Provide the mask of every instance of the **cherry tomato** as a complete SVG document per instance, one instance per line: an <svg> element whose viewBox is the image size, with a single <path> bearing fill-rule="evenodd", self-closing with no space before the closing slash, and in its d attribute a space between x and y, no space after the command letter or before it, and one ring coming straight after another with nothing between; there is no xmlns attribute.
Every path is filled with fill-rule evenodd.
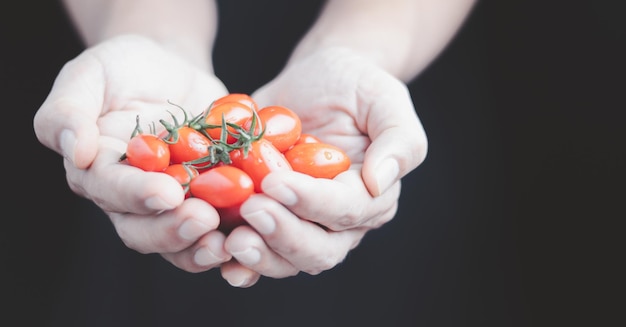
<svg viewBox="0 0 626 327"><path fill-rule="evenodd" d="M216 208L225 208L235 206L244 202L248 197L254 193L254 184L250 176L242 170L236 167L228 165L223 165L202 172L197 177L193 178L189 184L191 195L207 202Z"/></svg>
<svg viewBox="0 0 626 327"><path fill-rule="evenodd" d="M289 108L281 106L267 106L269 107L264 107L258 111L258 118L260 125L264 130L263 138L268 140L281 152L285 151L295 144L300 137L302 130L302 126L301 121L297 114ZM251 118L245 125L245 129L249 130L251 127Z"/></svg>
<svg viewBox="0 0 626 327"><path fill-rule="evenodd" d="M194 160L205 157L209 154L209 147L212 143L207 137L200 132L188 126L183 126L176 129L174 133L169 136L166 140L169 144L170 154L170 162L173 164L181 163ZM162 135L162 137L167 137L167 132L166 130Z"/></svg>
<svg viewBox="0 0 626 327"><path fill-rule="evenodd" d="M250 176L254 182L254 186L255 192L260 193L262 180L272 171L288 170L292 170L291 166L283 154L268 140L262 138L251 143L247 155L244 153L244 149L237 149L230 152L230 156L233 166L240 168Z"/></svg>
<svg viewBox="0 0 626 327"><path fill-rule="evenodd" d="M223 103L232 102L238 102L247 106L257 111L258 107L256 102L250 95L243 93L230 93L226 95L219 98L213 102L212 107L214 107Z"/></svg>
<svg viewBox="0 0 626 327"><path fill-rule="evenodd" d="M190 197L189 184L193 178L197 177L199 173L194 167L178 163L176 164L171 164L163 171L174 178L180 183L183 188L185 192L185 198Z"/></svg>
<svg viewBox="0 0 626 327"><path fill-rule="evenodd" d="M243 127L246 122L252 117L254 113L252 108L239 102L225 102L214 106L213 106L206 115L205 119L205 123L210 125L221 126L222 124L222 115L227 123L231 123ZM217 127L213 128L206 128L205 130L212 139L216 140L220 140L222 131L222 127ZM229 145L236 141L236 138L229 134L228 135L226 141ZM238 133L235 128L228 126L227 130L234 134Z"/></svg>
<svg viewBox="0 0 626 327"><path fill-rule="evenodd" d="M168 166L170 162L170 153L168 144L164 140L153 134L137 134L129 140L126 151L123 157L131 165L147 171L152 171L156 172L165 170Z"/></svg>
<svg viewBox="0 0 626 327"><path fill-rule="evenodd" d="M343 150L336 146L324 143L303 143L295 145L289 150L284 153L285 157L290 164L293 170L318 178L327 178L331 179L340 173L347 170L350 166L351 162L348 156Z"/></svg>

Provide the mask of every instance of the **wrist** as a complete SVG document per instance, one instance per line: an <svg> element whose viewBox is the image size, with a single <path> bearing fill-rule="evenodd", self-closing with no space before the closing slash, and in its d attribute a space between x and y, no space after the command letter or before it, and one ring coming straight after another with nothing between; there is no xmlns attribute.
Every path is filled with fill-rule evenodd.
<svg viewBox="0 0 626 327"><path fill-rule="evenodd" d="M124 28L119 25L115 25L108 29L104 28L98 39L105 40L124 35L132 35L147 39L159 45L162 49L175 55L195 66L207 72L213 73L213 67L211 57L211 52L213 41L213 36L204 34L188 34L183 31L175 31L167 32L162 29L152 30L147 30L131 28Z"/></svg>
<svg viewBox="0 0 626 327"><path fill-rule="evenodd" d="M197 45L183 42L179 40L174 41L170 40L157 38L135 33L121 33L102 37L100 42L91 42L87 43L88 47L92 48L100 44L109 43L121 44L122 47L133 46L139 44L149 43L151 47L152 51L158 50L179 58L191 65L208 73L213 75L213 65L208 50L198 48Z"/></svg>
<svg viewBox="0 0 626 327"><path fill-rule="evenodd" d="M348 56L356 56L366 60L379 67L390 74L401 79L409 79L413 73L406 70L410 66L411 46L413 41L409 35L401 31L397 33L390 33L394 36L376 38L353 36L356 34L348 33L339 33L335 32L331 33L322 32L318 38L315 34L310 35L299 44L292 54L288 62L288 65L311 55L323 53L333 53ZM371 43L373 39L384 40L384 42ZM362 33L361 35L373 36L376 32L371 33Z"/></svg>
<svg viewBox="0 0 626 327"><path fill-rule="evenodd" d="M447 1L403 0L373 1L344 0L340 1L328 1L315 24L298 45L293 54L291 60L296 60L320 49L326 48L343 47L361 55L392 75L406 82L415 77L440 53L460 26L473 4L476 0L453 0Z"/></svg>
<svg viewBox="0 0 626 327"><path fill-rule="evenodd" d="M149 37L154 41L160 45L163 49L176 55L193 65L203 70L212 74L214 73L212 60L211 57L211 46L204 42L197 42L193 39L186 39L182 37L176 38L167 38Z"/></svg>
<svg viewBox="0 0 626 327"><path fill-rule="evenodd" d="M150 0L64 0L68 13L85 44L89 47L118 36L129 35L137 35L151 40L159 44L165 49L184 59L194 65L212 72L211 51L217 31L217 8L214 1L198 0L186 0L184 5L174 0L164 0L155 2Z"/></svg>

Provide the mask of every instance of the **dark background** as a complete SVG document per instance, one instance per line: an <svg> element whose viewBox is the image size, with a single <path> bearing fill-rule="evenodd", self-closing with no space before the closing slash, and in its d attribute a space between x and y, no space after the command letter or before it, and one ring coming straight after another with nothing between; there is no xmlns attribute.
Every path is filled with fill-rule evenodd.
<svg viewBox="0 0 626 327"><path fill-rule="evenodd" d="M0 88L4 118L2 224L0 237L0 323L4 326L169 326L202 325L225 326L595 326L617 321L624 307L612 298L623 297L618 263L624 260L621 231L616 224L626 217L623 207L626 160L624 109L626 28L623 2L605 0L583 1L481 1L453 42L423 74L409 84L415 105L429 137L429 155L425 162L405 178L398 217L378 230L372 231L342 264L317 276L302 275L280 280L264 278L251 289L233 289L214 271L192 275L177 269L157 255L141 255L124 247L104 215L68 190L60 157L37 143L31 121L64 63L79 54L83 47L57 1L3 2L1 19ZM215 48L215 70L232 91L251 92L278 73L291 48L313 20L320 2L274 1L221 1L221 33Z"/></svg>

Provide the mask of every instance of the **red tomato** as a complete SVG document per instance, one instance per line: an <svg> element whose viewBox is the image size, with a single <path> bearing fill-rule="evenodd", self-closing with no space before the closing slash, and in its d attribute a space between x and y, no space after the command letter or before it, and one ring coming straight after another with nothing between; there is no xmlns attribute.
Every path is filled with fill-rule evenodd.
<svg viewBox="0 0 626 327"><path fill-rule="evenodd" d="M246 122L252 117L254 113L252 108L247 105L237 102L226 102L213 106L206 115L205 119L205 123L209 125L222 126L222 115L227 123L231 123L243 127ZM213 128L206 128L205 130L212 139L217 140L221 139L222 127L215 127ZM228 135L226 141L229 145L236 141L236 138L229 134ZM238 134L235 128L228 126L227 130L234 134Z"/></svg>
<svg viewBox="0 0 626 327"><path fill-rule="evenodd" d="M251 177L254 182L254 188L257 193L261 193L261 183L267 174L273 171L288 170L292 170L290 163L286 159L284 155L268 140L262 138L252 142L246 156L243 149L237 149L230 152L230 157L232 161L232 165L241 169L247 173Z"/></svg>
<svg viewBox="0 0 626 327"><path fill-rule="evenodd" d="M173 135L166 139L169 145L170 153L170 161L172 164L176 164L194 160L205 157L209 154L209 147L212 143L207 137L200 132L188 126L183 126L178 128L177 128ZM167 137L167 131L165 131L162 137Z"/></svg>
<svg viewBox="0 0 626 327"><path fill-rule="evenodd" d="M248 197L254 193L254 183L248 174L235 166L223 165L205 171L201 173L196 177L192 179L189 185L191 195L207 202L216 208L223 208L235 206L244 202Z"/></svg>
<svg viewBox="0 0 626 327"><path fill-rule="evenodd" d="M130 165L143 169L145 171L162 171L166 169L170 162L170 153L168 144L164 140L153 134L137 134L130 139L127 145L127 148L123 158L125 158Z"/></svg>
<svg viewBox="0 0 626 327"><path fill-rule="evenodd" d="M297 114L289 108L281 106L269 106L263 108L258 111L258 117L259 125L265 130L262 138L269 140L280 152L284 152L290 147L295 144L300 137L302 130L302 126L301 121ZM246 130L250 130L252 120L250 119L245 125Z"/></svg>
<svg viewBox="0 0 626 327"><path fill-rule="evenodd" d="M340 173L347 170L350 166L351 162L346 153L341 149L332 145L324 143L303 143L295 145L289 150L284 153L285 157L290 164L293 170L318 178L327 178L331 179Z"/></svg>
<svg viewBox="0 0 626 327"><path fill-rule="evenodd" d="M247 106L257 111L258 107L256 102L250 95L243 93L230 93L220 98L219 98L213 102L212 107L214 107L223 103L232 102L238 102Z"/></svg>
<svg viewBox="0 0 626 327"><path fill-rule="evenodd" d="M176 179L181 185L185 191L185 198L190 197L189 186L190 181L194 178L198 176L198 171L194 167L188 166L179 163L177 164L172 164L167 167L163 172L169 175Z"/></svg>

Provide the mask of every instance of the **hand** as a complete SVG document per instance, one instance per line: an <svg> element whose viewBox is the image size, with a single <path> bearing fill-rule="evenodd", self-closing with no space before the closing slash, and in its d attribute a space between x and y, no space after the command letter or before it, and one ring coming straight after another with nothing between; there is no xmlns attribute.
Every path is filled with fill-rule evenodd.
<svg viewBox="0 0 626 327"><path fill-rule="evenodd" d="M251 224L234 229L226 240L225 247L237 261L222 266L222 276L234 285L245 287L253 285L258 279L254 272L274 278L282 278L303 272L316 274L332 268L342 261L350 250L357 246L367 231L380 227L395 216L400 192L400 179L415 168L424 160L427 150L427 139L414 108L406 85L370 62L345 49L329 49L289 64L279 76L253 94L260 106L283 105L297 112L303 123L303 131L316 135L323 141L336 145L347 151L353 164L350 170L339 175L334 180L316 179L294 172L271 173L263 182L263 193L254 195L241 206L241 215Z"/></svg>
<svg viewBox="0 0 626 327"><path fill-rule="evenodd" d="M164 174L145 172L118 162L139 116L146 132L152 121L159 125L159 119L171 120L170 112L182 120L182 112L169 104L168 100L185 108L192 114L199 114L213 100L227 93L226 88L216 77L193 66L149 40L136 36L123 36L108 40L87 50L65 65L59 74L49 95L34 117L34 128L39 142L63 156L68 184L75 193L93 201L109 216L123 242L130 248L142 253L158 253L176 266L187 271L198 272L217 266L222 262L230 260L230 255L223 250L224 235L215 230L220 220L216 210L200 199L184 199L182 188L174 179Z"/></svg>

